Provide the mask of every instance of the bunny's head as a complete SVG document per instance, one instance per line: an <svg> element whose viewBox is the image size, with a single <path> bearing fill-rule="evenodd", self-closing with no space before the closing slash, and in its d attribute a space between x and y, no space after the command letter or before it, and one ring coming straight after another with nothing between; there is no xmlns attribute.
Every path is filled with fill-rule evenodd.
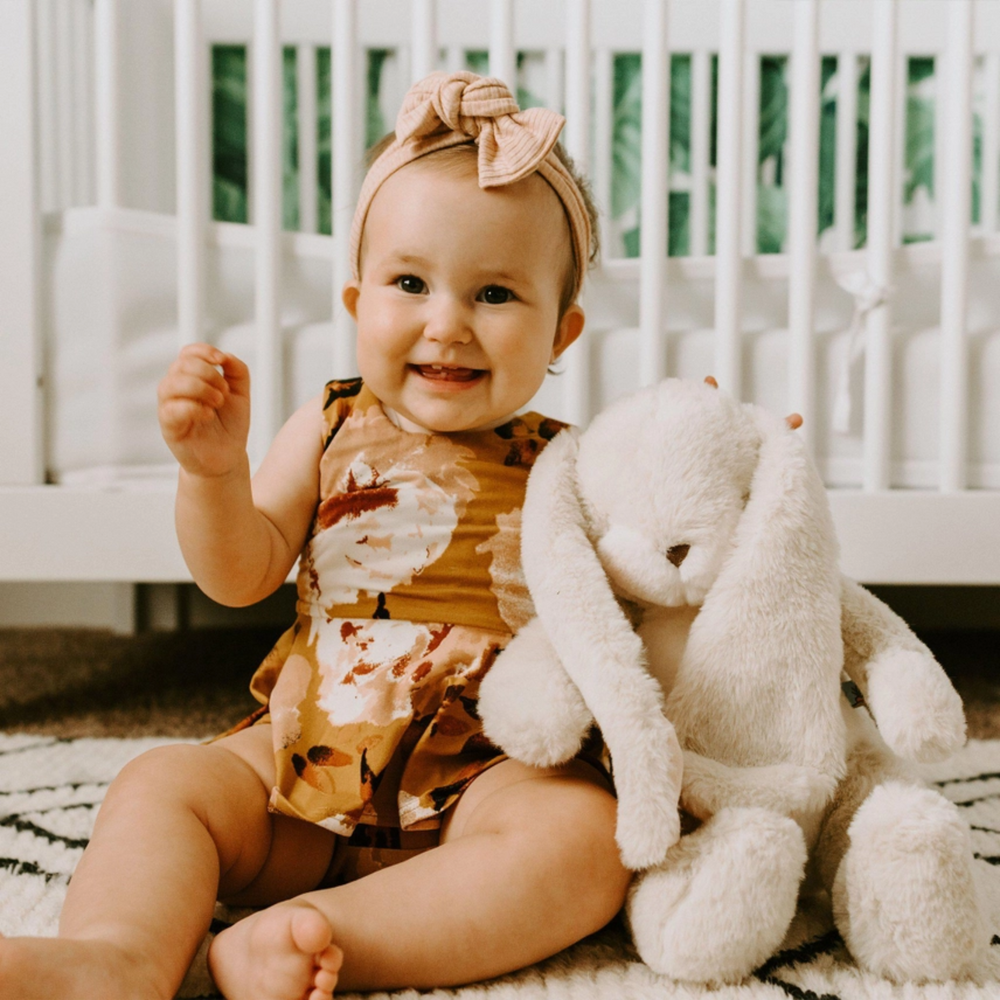
<svg viewBox="0 0 1000 1000"><path fill-rule="evenodd" d="M785 659L779 638L808 620L814 628L839 631L839 576L836 541L824 487L801 438L781 420L755 405L738 403L716 387L691 381L669 379L624 397L604 410L581 435L559 434L535 464L525 500L522 535L523 567L536 607L563 660L582 651L576 640L596 621L595 630L609 642L623 644L630 627L615 598L623 598L641 607L693 605L736 624L719 630L737 660L750 655L741 638L754 621L764 637L752 655L776 662Z"/></svg>
<svg viewBox="0 0 1000 1000"><path fill-rule="evenodd" d="M732 545L735 529L748 500L762 438L752 410L708 385L674 379L622 399L598 416L580 439L576 461L577 486L588 524L588 533L611 584L620 595L643 605L701 605Z"/></svg>

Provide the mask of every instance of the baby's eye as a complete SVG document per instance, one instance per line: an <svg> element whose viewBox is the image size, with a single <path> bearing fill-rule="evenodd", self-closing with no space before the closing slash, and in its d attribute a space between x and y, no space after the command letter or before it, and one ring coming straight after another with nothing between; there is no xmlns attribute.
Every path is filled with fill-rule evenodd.
<svg viewBox="0 0 1000 1000"><path fill-rule="evenodd" d="M486 286L480 293L478 299L488 304L503 304L512 301L515 297L512 291L502 286L495 285Z"/></svg>
<svg viewBox="0 0 1000 1000"><path fill-rule="evenodd" d="M426 290L426 286L423 280L413 275L403 275L396 279L396 284L399 289L410 294L421 294Z"/></svg>

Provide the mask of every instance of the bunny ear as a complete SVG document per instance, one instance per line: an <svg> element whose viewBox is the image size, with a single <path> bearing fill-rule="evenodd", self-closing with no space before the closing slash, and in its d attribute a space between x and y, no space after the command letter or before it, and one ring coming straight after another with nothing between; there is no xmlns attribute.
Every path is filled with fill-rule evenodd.
<svg viewBox="0 0 1000 1000"><path fill-rule="evenodd" d="M683 738L688 735L693 750L708 750L728 763L746 765L771 763L797 755L795 762L836 770L841 766L844 736L839 704L840 674L843 662L837 547L824 487L800 438L782 422L756 407L750 408L761 437L758 461L751 483L749 498L734 534L733 546L692 627L684 657L684 669L698 677L698 690L680 683L669 707Z"/></svg>
<svg viewBox="0 0 1000 1000"><path fill-rule="evenodd" d="M553 647L597 722L614 761L619 808L619 841L626 866L639 869L658 862L677 836L677 803L680 791L682 760L674 728L663 713L663 695L659 684L647 670L644 647L618 603L586 530L586 518L577 485L576 464L579 443L573 434L565 430L550 443L535 464L529 481L522 519L522 562L534 603Z"/></svg>
<svg viewBox="0 0 1000 1000"><path fill-rule="evenodd" d="M615 662L644 664L643 646L617 601L586 530L586 519L577 486L576 467L578 440L572 432L563 431L547 447L534 465L524 503L522 525L522 563L535 607L558 654L593 712L601 703L596 697L600 680L589 667L598 664L610 655Z"/></svg>

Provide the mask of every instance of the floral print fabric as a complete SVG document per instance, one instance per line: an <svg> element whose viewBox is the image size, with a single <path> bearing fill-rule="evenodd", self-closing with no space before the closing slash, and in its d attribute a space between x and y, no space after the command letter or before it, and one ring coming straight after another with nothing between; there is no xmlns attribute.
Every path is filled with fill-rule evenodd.
<svg viewBox="0 0 1000 1000"><path fill-rule="evenodd" d="M320 501L299 566L297 619L260 666L250 686L271 721L278 773L270 807L349 837L358 823L418 830L437 826L441 814L473 778L503 756L482 734L476 711L478 684L512 634L534 614L519 562L520 510L529 469L544 446L564 425L530 412L491 430L444 435L406 432L396 427L360 380L329 383L324 411L327 444L320 465Z"/></svg>

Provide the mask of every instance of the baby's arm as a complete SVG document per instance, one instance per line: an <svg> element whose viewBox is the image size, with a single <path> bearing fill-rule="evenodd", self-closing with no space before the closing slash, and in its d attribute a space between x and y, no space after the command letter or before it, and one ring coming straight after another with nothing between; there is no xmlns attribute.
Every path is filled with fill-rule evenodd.
<svg viewBox="0 0 1000 1000"><path fill-rule="evenodd" d="M163 437L180 464L175 523L183 556L196 582L212 599L231 606L249 605L272 593L285 580L303 544L318 500L318 468L322 450L321 396L300 407L280 431L251 483L246 447L250 415L248 368L238 359L204 343L185 346L159 386L159 418Z"/></svg>

